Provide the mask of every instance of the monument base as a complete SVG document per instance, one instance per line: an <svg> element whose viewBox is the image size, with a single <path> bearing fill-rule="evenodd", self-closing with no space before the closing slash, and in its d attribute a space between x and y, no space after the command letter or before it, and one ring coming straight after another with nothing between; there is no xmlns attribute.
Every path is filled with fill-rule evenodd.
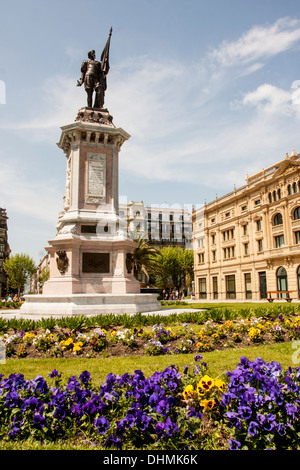
<svg viewBox="0 0 300 470"><path fill-rule="evenodd" d="M85 315L89 316L101 314L121 314L140 313L161 310L161 306L157 299L157 294L130 294L82 294L60 295L25 295L25 301L20 310L20 314L48 316L56 317L70 315Z"/></svg>

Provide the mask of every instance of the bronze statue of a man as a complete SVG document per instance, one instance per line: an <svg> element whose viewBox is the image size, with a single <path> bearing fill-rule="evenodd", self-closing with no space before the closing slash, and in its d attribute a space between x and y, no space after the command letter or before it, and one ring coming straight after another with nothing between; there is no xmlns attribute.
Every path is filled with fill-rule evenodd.
<svg viewBox="0 0 300 470"><path fill-rule="evenodd" d="M88 51L88 60L84 60L81 67L81 78L77 82L77 86L84 84L85 90L87 93L87 106L91 108L103 108L104 102L105 91L107 87L106 79L109 69L109 55L110 39L112 32L112 27L110 30L109 37L101 55L101 61L96 61L96 55L94 50ZM92 105L93 101L93 93L95 93L94 106Z"/></svg>

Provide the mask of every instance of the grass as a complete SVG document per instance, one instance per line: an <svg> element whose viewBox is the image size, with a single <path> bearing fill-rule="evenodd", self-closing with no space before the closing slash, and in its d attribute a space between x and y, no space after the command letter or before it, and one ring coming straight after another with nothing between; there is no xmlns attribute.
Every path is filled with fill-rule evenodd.
<svg viewBox="0 0 300 470"><path fill-rule="evenodd" d="M272 308L272 306L296 305L300 307L300 301L293 302L289 304L285 301L281 301L279 302L275 300L272 304L267 301L261 302L226 302L206 303L205 301L201 302L185 303L186 302L176 304L176 306L174 301L170 301L168 305L166 304L162 305L163 308L168 308L173 307L171 308L198 309L207 309L207 310L223 308L234 309L234 310L250 308L255 310L261 308Z"/></svg>
<svg viewBox="0 0 300 470"><path fill-rule="evenodd" d="M35 378L38 375L42 375L45 379L54 368L63 374L62 377L66 379L73 375L78 377L82 371L87 370L90 372L94 384L99 384L104 381L106 376L112 372L115 374L133 373L136 369L140 369L148 377L158 370L161 371L165 368L171 365L176 365L182 371L185 365L194 364L194 354L179 354L181 355L145 356L136 357L136 356L119 357L117 361L114 357L98 359L92 358L83 358L77 357L73 359L66 358L24 359L7 359L5 364L0 364L0 372L6 376L12 373L23 373L26 380ZM247 356L250 360L254 360L258 356L267 361L278 361L285 370L290 366L295 367L292 356L295 351L292 347L292 342L287 342L268 345L261 345L254 347L231 349L203 353L203 360L208 364L209 372L212 376L219 376L230 370L234 369L239 362L241 356Z"/></svg>

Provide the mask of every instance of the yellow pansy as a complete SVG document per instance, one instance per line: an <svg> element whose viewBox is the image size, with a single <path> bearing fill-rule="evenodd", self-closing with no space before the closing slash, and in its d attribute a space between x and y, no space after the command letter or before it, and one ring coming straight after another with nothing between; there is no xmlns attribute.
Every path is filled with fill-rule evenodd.
<svg viewBox="0 0 300 470"><path fill-rule="evenodd" d="M198 390L200 394L201 393L200 390L207 391L211 389L214 385L214 379L213 379L207 375L206 375L198 382L197 387L197 392Z"/></svg>
<svg viewBox="0 0 300 470"><path fill-rule="evenodd" d="M195 391L192 385L187 385L184 390L183 392L183 396L185 400L189 398L193 398L195 394Z"/></svg>
<svg viewBox="0 0 300 470"><path fill-rule="evenodd" d="M68 338L64 343L67 347L68 346L72 344L73 343L73 339L72 338Z"/></svg>
<svg viewBox="0 0 300 470"><path fill-rule="evenodd" d="M221 380L217 378L214 379L214 384L220 391L224 392L226 390L226 386L225 382L224 382Z"/></svg>

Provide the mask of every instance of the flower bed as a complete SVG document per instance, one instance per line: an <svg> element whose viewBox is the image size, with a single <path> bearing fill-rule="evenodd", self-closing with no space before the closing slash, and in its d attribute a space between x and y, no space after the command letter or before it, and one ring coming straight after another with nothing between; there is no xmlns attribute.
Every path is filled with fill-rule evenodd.
<svg viewBox="0 0 300 470"><path fill-rule="evenodd" d="M74 439L78 442L84 442L100 449L175 449L179 450L224 449L298 449L298 442L300 405L299 400L300 369L289 369L283 373L280 364L274 362L268 363L259 358L251 362L246 357L242 357L236 369L227 373L224 379L209 377L207 367L201 355L196 355L194 363L185 367L182 373L174 366L167 367L163 372L156 372L148 379L140 369L131 374L116 375L111 372L100 386L94 387L89 371L82 372L79 377L69 377L64 384L58 371L54 370L49 376L51 383L39 375L33 380L25 380L23 374L12 374L7 378L0 374L0 439L5 440L26 440L30 438L43 442Z"/></svg>
<svg viewBox="0 0 300 470"><path fill-rule="evenodd" d="M38 325L29 323L13 324L14 329L7 324L2 326L2 333L0 337L5 345L6 357L72 357L79 355L86 357L140 355L180 354L202 352L250 346L260 343L271 343L300 339L300 317L289 315L278 315L275 319L264 318L225 320L217 321L208 320L200 324L191 323L175 324L171 326L160 324L138 328L126 328L121 326L106 328L94 328L84 324L84 319L72 320L74 324L63 328L56 324L55 318L47 321L42 329L40 324L36 330L31 329Z"/></svg>

